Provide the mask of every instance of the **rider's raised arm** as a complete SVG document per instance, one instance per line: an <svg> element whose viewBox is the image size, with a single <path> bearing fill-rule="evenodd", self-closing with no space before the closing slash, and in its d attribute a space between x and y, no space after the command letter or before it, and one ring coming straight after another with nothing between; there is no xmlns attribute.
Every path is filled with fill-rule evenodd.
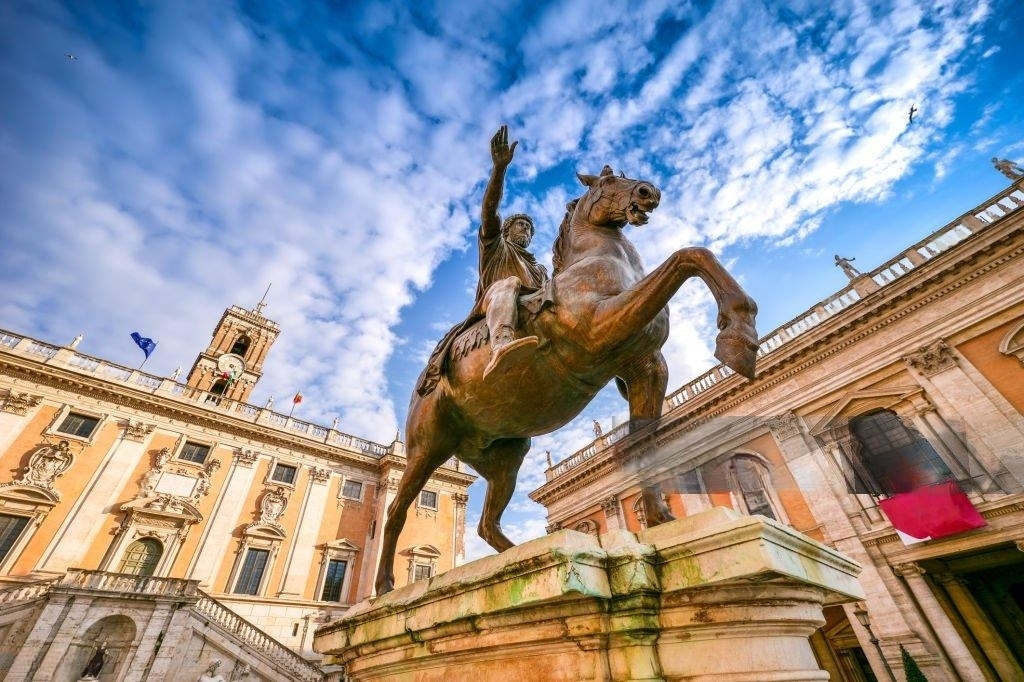
<svg viewBox="0 0 1024 682"><path fill-rule="evenodd" d="M495 239L500 233L501 223L498 211L503 194L505 175L508 166L511 162L518 142L514 140L509 146L507 125L502 125L492 138L491 142L492 170L490 178L484 194L481 213L480 238L487 240Z"/></svg>

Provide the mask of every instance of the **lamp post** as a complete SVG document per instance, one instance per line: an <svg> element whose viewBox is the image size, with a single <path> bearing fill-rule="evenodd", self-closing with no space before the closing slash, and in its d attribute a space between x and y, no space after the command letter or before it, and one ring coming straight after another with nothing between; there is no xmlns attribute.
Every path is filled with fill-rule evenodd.
<svg viewBox="0 0 1024 682"><path fill-rule="evenodd" d="M891 682L897 682L897 681L886 659L880 646L879 641L875 636L870 626L870 618L868 612L864 607L863 603L858 603L857 607L854 614L859 622L869 635L869 640L874 646Z"/></svg>

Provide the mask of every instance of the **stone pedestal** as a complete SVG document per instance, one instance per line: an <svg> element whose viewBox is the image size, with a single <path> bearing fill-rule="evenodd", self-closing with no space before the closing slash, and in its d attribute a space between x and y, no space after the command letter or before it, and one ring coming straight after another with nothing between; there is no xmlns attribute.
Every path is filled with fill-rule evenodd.
<svg viewBox="0 0 1024 682"><path fill-rule="evenodd" d="M351 681L460 682L545 680L550 682L587 680L644 681L667 680L751 682L829 679L817 666L808 638L823 622L822 605L864 598L856 578L859 566L836 552L764 517L746 517L720 507L635 534L619 530L595 537L566 529L355 606L343 619L317 629L313 648L327 655L326 664L343 664Z"/></svg>

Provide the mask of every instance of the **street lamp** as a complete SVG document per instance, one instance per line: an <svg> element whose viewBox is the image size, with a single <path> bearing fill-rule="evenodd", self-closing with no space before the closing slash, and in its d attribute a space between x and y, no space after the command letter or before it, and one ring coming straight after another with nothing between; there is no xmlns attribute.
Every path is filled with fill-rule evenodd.
<svg viewBox="0 0 1024 682"><path fill-rule="evenodd" d="M873 644L886 671L889 677L892 682L897 682L895 677L886 659L880 646L879 641L875 636L870 626L870 618L868 612L864 607L864 603L858 603L854 615L867 632L869 636L869 641Z"/></svg>

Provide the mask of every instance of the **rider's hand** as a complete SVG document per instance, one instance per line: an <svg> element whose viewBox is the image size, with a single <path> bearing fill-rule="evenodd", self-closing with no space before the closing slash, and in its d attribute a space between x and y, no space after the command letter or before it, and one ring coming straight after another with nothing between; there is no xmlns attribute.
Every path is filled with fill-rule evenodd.
<svg viewBox="0 0 1024 682"><path fill-rule="evenodd" d="M508 125L502 125L492 138L491 143L491 154L493 163L495 167L504 169L511 163L518 141L513 141L510 146L508 139Z"/></svg>

